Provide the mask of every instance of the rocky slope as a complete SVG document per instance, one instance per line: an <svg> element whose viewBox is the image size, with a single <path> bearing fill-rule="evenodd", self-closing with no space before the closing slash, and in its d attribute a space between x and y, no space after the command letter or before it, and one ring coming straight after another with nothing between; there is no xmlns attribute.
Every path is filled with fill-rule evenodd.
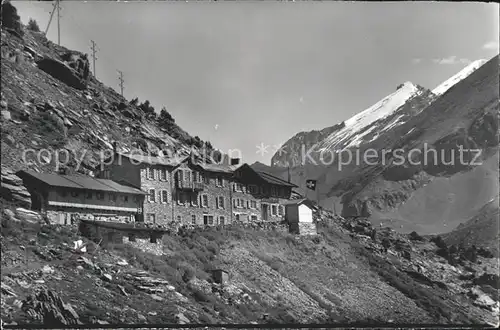
<svg viewBox="0 0 500 330"><path fill-rule="evenodd" d="M381 222L403 231L417 230L422 233L436 233L449 231L460 223L473 217L478 210L493 197L498 189L497 145L498 117L498 56L485 63L476 62L445 82L438 91L441 96L407 84L402 86L401 90L347 121L327 137L320 140L292 138L285 146L292 148L304 142L309 145L315 145L317 151L351 150L353 160L347 164L348 157L339 153L333 158L324 152L324 164L319 161L318 152L309 153L313 161L290 168L292 181L313 199L319 198L323 206L331 209L334 204L338 212L341 208L344 216L370 216L375 223ZM282 177L287 175L286 163L297 164L296 157L284 153L273 157L273 166L267 169ZM466 149L481 149L481 154L477 160L481 165L464 166L460 165L458 145ZM306 179L318 179L318 192L306 191L305 184ZM364 153L369 147L379 151L376 157L368 163L363 160ZM412 149L418 149L411 161L428 165L414 166L409 163L408 153ZM472 163L474 155L472 151L465 155L463 163ZM403 103L399 108L390 107L384 110L384 105ZM413 90L421 91L412 97L404 98ZM446 165L453 155L455 159L455 166ZM396 158L396 149L400 149L402 158ZM354 160L358 151L361 161ZM432 151L437 154L435 162ZM372 118L377 119L371 123L368 119ZM427 162L422 158L427 153ZM451 81L456 84L450 88ZM297 136L307 136L302 133Z"/></svg>
<svg viewBox="0 0 500 330"><path fill-rule="evenodd" d="M164 237L160 255L153 255L125 244L98 245L79 235L75 227L41 224L37 216L16 210L4 209L1 220L2 275L1 318L6 323L96 324L183 323L209 324L214 323L314 323L379 325L391 323L496 324L498 309L496 259L464 251L442 254L442 244L417 235L400 235L388 228L375 230L366 219L347 220L324 213L318 225L319 235L314 237L295 237L280 231L265 231L239 227L219 229L198 229ZM215 267L229 271L229 281L224 286L214 283L209 270ZM75 248L77 240L82 240L86 250Z"/></svg>
<svg viewBox="0 0 500 330"><path fill-rule="evenodd" d="M118 149L122 151L138 150L155 155L164 152L186 154L192 148L196 151L206 148L210 152L211 146L183 131L168 114L164 117L158 117L147 101L141 104L136 100L128 101L112 89L97 81L88 70L88 60L84 55L57 45L46 39L43 33L31 31L20 24L18 16L9 20L3 19L2 32L1 90L2 132L1 140L2 154L2 165L12 170L30 169L48 172L56 170L56 162L65 163L68 169L84 173L91 174L103 155L108 155L112 150L114 141L118 142ZM39 156L38 152L43 149L48 150Z"/></svg>

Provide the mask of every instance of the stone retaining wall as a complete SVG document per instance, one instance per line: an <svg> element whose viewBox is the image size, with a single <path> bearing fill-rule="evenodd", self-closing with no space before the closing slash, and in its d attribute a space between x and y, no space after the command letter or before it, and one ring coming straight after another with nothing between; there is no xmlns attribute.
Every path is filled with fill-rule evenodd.
<svg viewBox="0 0 500 330"><path fill-rule="evenodd" d="M142 238L135 238L135 241L130 241L129 237L128 236L124 236L122 241L125 245L126 244L130 245L145 252L157 255L163 255L163 245L161 239L158 239L155 244L151 242L150 239Z"/></svg>
<svg viewBox="0 0 500 330"><path fill-rule="evenodd" d="M314 223L300 223L298 224L299 232L300 235L317 235L317 227L316 223L312 222Z"/></svg>

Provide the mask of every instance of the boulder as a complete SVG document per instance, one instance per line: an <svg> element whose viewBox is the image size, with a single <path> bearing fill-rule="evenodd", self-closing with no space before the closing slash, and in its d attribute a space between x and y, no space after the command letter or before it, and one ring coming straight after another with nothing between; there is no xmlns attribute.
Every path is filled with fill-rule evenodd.
<svg viewBox="0 0 500 330"><path fill-rule="evenodd" d="M61 58L69 67L76 71L77 75L84 81L87 82L89 77L89 63L88 59L87 54L82 54L73 52L69 52L62 55Z"/></svg>
<svg viewBox="0 0 500 330"><path fill-rule="evenodd" d="M2 28L5 28L9 32L13 34L22 39L22 37L24 34L20 17L17 13L17 9L8 1L2 1Z"/></svg>
<svg viewBox="0 0 500 330"><path fill-rule="evenodd" d="M7 110L2 110L1 113L1 118L4 120L11 120L12 116L11 118L11 113Z"/></svg>
<svg viewBox="0 0 500 330"><path fill-rule="evenodd" d="M29 296L22 304L22 310L28 315L36 321L40 321L44 324L49 324L53 326L58 325L66 325L81 324L78 315L71 305L66 303L55 293L49 290L42 290L37 293Z"/></svg>
<svg viewBox="0 0 500 330"><path fill-rule="evenodd" d="M69 86L79 90L84 90L87 86L86 81L81 78L77 72L65 63L56 59L46 57L36 62L38 68L39 68L47 73L53 77L68 85Z"/></svg>
<svg viewBox="0 0 500 330"><path fill-rule="evenodd" d="M31 196L27 189L23 186L22 181L13 171L6 167L2 166L1 171L1 177L0 196L7 200L15 203L19 205L27 208L31 208Z"/></svg>

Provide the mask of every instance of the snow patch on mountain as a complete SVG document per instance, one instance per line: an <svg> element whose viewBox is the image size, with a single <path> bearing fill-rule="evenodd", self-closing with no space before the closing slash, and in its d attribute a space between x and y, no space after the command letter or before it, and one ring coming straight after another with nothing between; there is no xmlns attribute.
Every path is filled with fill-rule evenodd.
<svg viewBox="0 0 500 330"><path fill-rule="evenodd" d="M384 98L367 109L357 114L344 122L345 126L340 130L332 133L323 141L319 147L319 151L326 150L333 148L337 150L341 150L348 147L356 146L362 141L362 137L372 131L375 127L371 128L360 134L366 127L372 124L376 121L386 117L393 113L403 105L411 98L421 93L420 88L410 82L406 82L393 93Z"/></svg>
<svg viewBox="0 0 500 330"><path fill-rule="evenodd" d="M445 81L435 88L432 92L437 95L441 95L445 93L449 89L460 81L468 76L488 61L484 59L480 59L473 62L468 65L456 74L451 77Z"/></svg>

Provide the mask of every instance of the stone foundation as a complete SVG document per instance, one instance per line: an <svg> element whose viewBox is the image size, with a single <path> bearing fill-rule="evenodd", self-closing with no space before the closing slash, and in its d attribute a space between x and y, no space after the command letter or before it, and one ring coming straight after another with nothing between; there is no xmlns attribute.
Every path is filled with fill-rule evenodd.
<svg viewBox="0 0 500 330"><path fill-rule="evenodd" d="M127 215L128 216L124 216L112 215L114 216L96 215L91 213L79 211L72 212L64 211L57 211L51 210L46 212L47 217L50 224L75 225L78 223L78 220L84 220L101 221L116 222L125 223L131 221L131 217Z"/></svg>
<svg viewBox="0 0 500 330"><path fill-rule="evenodd" d="M144 238L135 238L135 241L130 241L129 237L125 236L124 236L122 241L125 245L126 244L130 245L145 252L157 255L163 255L163 245L161 241L161 239L157 239L156 243L152 243L148 237L148 239Z"/></svg>
<svg viewBox="0 0 500 330"><path fill-rule="evenodd" d="M317 227L316 223L299 223L298 226L299 231L299 235L317 235Z"/></svg>

